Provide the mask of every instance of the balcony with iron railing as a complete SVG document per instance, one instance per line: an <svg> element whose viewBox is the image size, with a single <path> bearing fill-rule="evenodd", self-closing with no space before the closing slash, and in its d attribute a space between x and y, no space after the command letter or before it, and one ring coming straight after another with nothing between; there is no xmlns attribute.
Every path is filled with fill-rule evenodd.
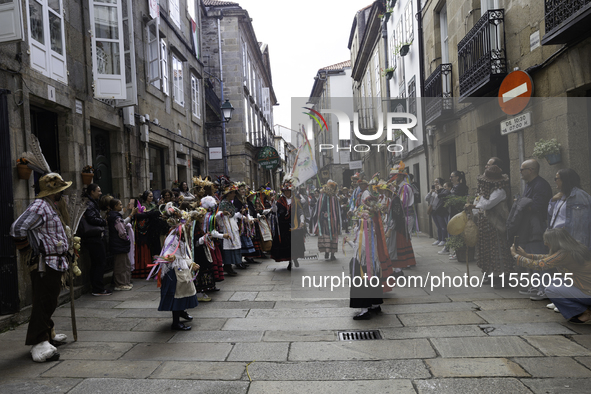
<svg viewBox="0 0 591 394"><path fill-rule="evenodd" d="M426 120L427 125L435 124L446 120L453 115L453 89L451 81L452 71L452 64L448 63L444 63L439 65L431 75L425 80L425 98Z"/></svg>
<svg viewBox="0 0 591 394"><path fill-rule="evenodd" d="M470 31L458 44L458 59L460 94L459 101L464 101L471 97L483 97L490 96L498 87L507 73L507 66L505 44L504 17L504 9L486 11Z"/></svg>
<svg viewBox="0 0 591 394"><path fill-rule="evenodd" d="M205 83L204 82L205 90L205 102L214 113L221 119L222 116L221 111L221 101L214 89L212 82L208 79L204 79Z"/></svg>
<svg viewBox="0 0 591 394"><path fill-rule="evenodd" d="M591 0L545 0L545 34L541 41L542 45L551 45L568 43L578 38L588 37L591 33L589 26L591 22Z"/></svg>

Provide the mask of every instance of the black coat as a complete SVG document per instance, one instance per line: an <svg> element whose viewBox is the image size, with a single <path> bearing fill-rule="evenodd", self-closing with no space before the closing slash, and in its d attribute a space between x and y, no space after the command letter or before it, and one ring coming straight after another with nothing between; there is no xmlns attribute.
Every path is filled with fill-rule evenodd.
<svg viewBox="0 0 591 394"><path fill-rule="evenodd" d="M115 226L119 218L122 222L123 220L122 215L116 211L110 211L107 216L107 220L109 228L109 249L112 254L125 254L129 252L131 243L129 239L125 238L126 239L121 238Z"/></svg>

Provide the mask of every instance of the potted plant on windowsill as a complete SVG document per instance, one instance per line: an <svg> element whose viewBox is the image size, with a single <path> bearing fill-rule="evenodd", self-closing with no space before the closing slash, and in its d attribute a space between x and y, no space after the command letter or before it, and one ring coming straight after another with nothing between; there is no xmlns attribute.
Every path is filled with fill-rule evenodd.
<svg viewBox="0 0 591 394"><path fill-rule="evenodd" d="M21 179L25 180L29 180L30 176L31 176L32 170L31 168L27 166L28 162L29 161L22 157L17 160L17 168L18 178Z"/></svg>
<svg viewBox="0 0 591 394"><path fill-rule="evenodd" d="M556 138L548 140L541 139L535 143L534 148L532 155L536 158L546 158L547 162L551 165L561 162L561 158L560 149L561 145Z"/></svg>
<svg viewBox="0 0 591 394"><path fill-rule="evenodd" d="M411 44L412 44L412 41L411 41L401 44L399 51L400 56L404 57L405 56L409 53Z"/></svg>
<svg viewBox="0 0 591 394"><path fill-rule="evenodd" d="M81 172L83 184L87 185L91 184L94 176L94 170L92 166L88 165L84 167L83 166L82 172Z"/></svg>

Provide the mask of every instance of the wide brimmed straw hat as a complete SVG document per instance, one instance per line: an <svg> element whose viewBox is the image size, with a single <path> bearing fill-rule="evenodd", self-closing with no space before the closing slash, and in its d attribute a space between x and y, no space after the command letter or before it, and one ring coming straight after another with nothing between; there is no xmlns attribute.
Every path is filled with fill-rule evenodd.
<svg viewBox="0 0 591 394"><path fill-rule="evenodd" d="M40 178L39 181L40 193L36 196L39 198L45 197L54 194L58 193L66 189L72 185L72 181L67 182L57 173L48 173Z"/></svg>

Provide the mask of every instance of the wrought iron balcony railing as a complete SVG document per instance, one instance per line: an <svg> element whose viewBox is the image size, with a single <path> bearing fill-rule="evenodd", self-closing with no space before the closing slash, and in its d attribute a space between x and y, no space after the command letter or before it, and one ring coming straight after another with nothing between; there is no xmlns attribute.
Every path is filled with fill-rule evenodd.
<svg viewBox="0 0 591 394"><path fill-rule="evenodd" d="M458 58L460 93L460 101L470 97L485 96L493 90L497 88L507 73L504 24L504 9L488 10L470 31L458 44Z"/></svg>
<svg viewBox="0 0 591 394"><path fill-rule="evenodd" d="M444 63L439 65L431 75L425 80L425 97L426 119L426 124L428 125L443 121L449 118L453 113L453 89L451 81L452 71L452 64L448 63Z"/></svg>
<svg viewBox="0 0 591 394"><path fill-rule="evenodd" d="M588 37L591 33L588 27L591 22L591 0L545 0L545 34L541 41L543 45L551 45L567 43L580 37Z"/></svg>
<svg viewBox="0 0 591 394"><path fill-rule="evenodd" d="M217 95L213 87L213 85L209 79L204 79L205 83L205 99L206 103L215 114L217 114L220 119L222 119L221 115L221 103L220 99Z"/></svg>

